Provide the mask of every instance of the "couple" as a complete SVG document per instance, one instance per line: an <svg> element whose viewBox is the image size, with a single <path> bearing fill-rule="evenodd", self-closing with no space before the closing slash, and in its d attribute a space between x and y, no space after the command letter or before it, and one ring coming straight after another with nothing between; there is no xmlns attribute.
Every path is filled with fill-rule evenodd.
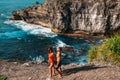
<svg viewBox="0 0 120 80"><path fill-rule="evenodd" d="M55 64L54 53L52 48L48 48L48 57L50 65L49 66L50 77L52 77L55 73L55 69L58 73L60 78L62 78L61 67L61 50L59 46L57 49L56 59L57 63L56 67L54 67Z"/></svg>

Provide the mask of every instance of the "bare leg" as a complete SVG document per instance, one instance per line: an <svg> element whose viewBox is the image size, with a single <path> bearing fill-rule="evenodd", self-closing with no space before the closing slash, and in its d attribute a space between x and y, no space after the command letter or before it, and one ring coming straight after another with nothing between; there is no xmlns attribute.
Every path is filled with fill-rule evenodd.
<svg viewBox="0 0 120 80"><path fill-rule="evenodd" d="M59 71L62 72L62 68L60 67L59 66Z"/></svg>
<svg viewBox="0 0 120 80"><path fill-rule="evenodd" d="M55 70L58 72L60 79L62 77L62 73L57 69Z"/></svg>
<svg viewBox="0 0 120 80"><path fill-rule="evenodd" d="M52 68L53 75L55 75L55 69L54 64Z"/></svg>
<svg viewBox="0 0 120 80"><path fill-rule="evenodd" d="M50 63L49 69L50 77L52 77L53 72L52 71L53 63Z"/></svg>

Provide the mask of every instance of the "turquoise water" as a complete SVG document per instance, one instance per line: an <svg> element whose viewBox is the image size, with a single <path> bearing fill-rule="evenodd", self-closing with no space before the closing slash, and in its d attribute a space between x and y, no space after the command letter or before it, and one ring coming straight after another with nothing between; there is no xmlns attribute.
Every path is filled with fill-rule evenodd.
<svg viewBox="0 0 120 80"><path fill-rule="evenodd" d="M61 47L72 46L74 50L73 52L66 51L62 50L62 59L63 59L62 63L64 64L75 63L79 64L83 64L87 63L87 59L88 51L94 44L98 44L103 39L99 38L91 38L93 39L85 38L76 38L68 37L56 34L52 32L51 31L50 29L42 27L43 26L34 25L26 23L22 21L10 21L9 19L12 14L12 12L16 10L25 8L25 7L34 5L36 1L36 0L4 0L0 0L0 58L10 60L20 60L24 61L27 60L36 61L40 62L46 60L47 62L47 48L49 47L53 47L55 51L56 46L57 47ZM88 40L93 40L96 41L92 43L88 43ZM42 3L45 1L43 0L37 0L38 1Z"/></svg>

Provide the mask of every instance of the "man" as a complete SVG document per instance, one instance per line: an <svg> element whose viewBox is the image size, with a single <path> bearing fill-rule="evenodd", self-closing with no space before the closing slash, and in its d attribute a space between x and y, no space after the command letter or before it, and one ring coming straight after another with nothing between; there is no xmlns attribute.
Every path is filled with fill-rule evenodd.
<svg viewBox="0 0 120 80"><path fill-rule="evenodd" d="M62 72L61 67L61 50L59 46L57 49L56 60L57 58L57 64L56 69L60 71L61 72Z"/></svg>

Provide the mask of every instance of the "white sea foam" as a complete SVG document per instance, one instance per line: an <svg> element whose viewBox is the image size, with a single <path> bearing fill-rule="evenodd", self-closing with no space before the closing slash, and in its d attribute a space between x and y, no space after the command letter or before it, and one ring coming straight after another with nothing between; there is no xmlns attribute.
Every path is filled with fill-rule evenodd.
<svg viewBox="0 0 120 80"><path fill-rule="evenodd" d="M11 20L5 21L4 23L6 24L9 24L14 26L24 31L24 32L26 32L27 34L33 34L33 35L37 35L38 36L50 37L53 38L53 37L56 37L58 35L52 32L51 29L36 25L33 24L28 24L29 23L23 22L23 21L11 21ZM60 39L57 39L56 47L63 47L67 45L62 41ZM10 38L12 38L14 36L14 37L17 37L17 35L20 36L21 33L16 33L16 34L9 34ZM15 33L14 31L13 33ZM12 36L12 37L11 36Z"/></svg>
<svg viewBox="0 0 120 80"><path fill-rule="evenodd" d="M78 59L79 60L74 63L80 64L84 64L88 63L87 58L87 56L79 56Z"/></svg>
<svg viewBox="0 0 120 80"><path fill-rule="evenodd" d="M10 24L15 26L20 29L21 29L29 34L37 35L39 36L50 37L54 37L58 35L54 33L51 31L51 29L40 26L32 24L29 24L25 22L21 21L12 21L9 20L4 22L6 24Z"/></svg>
<svg viewBox="0 0 120 80"><path fill-rule="evenodd" d="M30 58L31 58L33 62L41 63L46 60L41 56L33 57L30 56Z"/></svg>
<svg viewBox="0 0 120 80"><path fill-rule="evenodd" d="M3 13L1 13L0 16L3 18L8 18L9 19L11 17Z"/></svg>
<svg viewBox="0 0 120 80"><path fill-rule="evenodd" d="M56 47L64 47L68 45L62 41L58 39L57 38L57 42Z"/></svg>
<svg viewBox="0 0 120 80"><path fill-rule="evenodd" d="M5 15L3 14L2 12L0 15L3 16Z"/></svg>

